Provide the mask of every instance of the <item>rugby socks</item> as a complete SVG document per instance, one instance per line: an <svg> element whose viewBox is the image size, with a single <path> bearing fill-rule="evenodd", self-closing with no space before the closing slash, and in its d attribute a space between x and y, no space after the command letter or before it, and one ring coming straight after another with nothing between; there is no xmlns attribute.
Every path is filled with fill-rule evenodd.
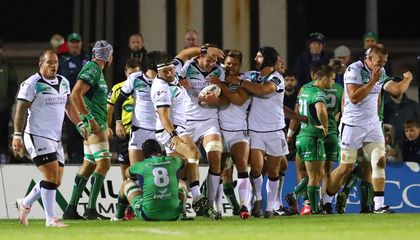
<svg viewBox="0 0 420 240"><path fill-rule="evenodd" d="M311 212L314 213L318 213L319 211L319 207L318 209L319 204L320 194L320 187L318 186L307 186L307 190L310 203L311 208ZM324 203L325 205L325 202Z"/></svg>
<svg viewBox="0 0 420 240"><path fill-rule="evenodd" d="M374 208L375 210L379 210L379 209L384 207L384 192L374 192L374 204L375 204Z"/></svg>
<svg viewBox="0 0 420 240"><path fill-rule="evenodd" d="M294 192L296 196L298 196L303 193L306 192L306 188L308 184L308 181L309 179L307 175L306 177L302 178L299 182L295 187L293 191Z"/></svg>
<svg viewBox="0 0 420 240"><path fill-rule="evenodd" d="M72 192L71 198L69 204L69 205L76 206L78 205L80 197L81 197L83 190L84 190L88 180L89 179L85 177L78 174L77 173L74 182L74 186Z"/></svg>
<svg viewBox="0 0 420 240"><path fill-rule="evenodd" d="M273 211L274 209L274 202L276 198L279 188L279 177L268 177L267 186L266 184L267 196L266 211Z"/></svg>
<svg viewBox="0 0 420 240"><path fill-rule="evenodd" d="M54 206L56 198L56 193L57 185L54 183L49 182L45 181L41 181L40 184L41 199L42 199L44 209L46 216L47 221L49 221L54 218L56 217L55 213Z"/></svg>
<svg viewBox="0 0 420 240"><path fill-rule="evenodd" d="M103 182L105 178L106 177L97 172L94 172L92 175L92 182L93 180L92 187L90 193L88 204L87 208L92 209L96 209L96 204L99 193L103 185Z"/></svg>
<svg viewBox="0 0 420 240"><path fill-rule="evenodd" d="M362 180L360 186L361 194L360 198L361 204L361 211L363 212L370 211L371 209L372 201L373 195L372 197L373 187L369 182Z"/></svg>
<svg viewBox="0 0 420 240"><path fill-rule="evenodd" d="M239 196L240 206L245 206L248 204L248 200L250 188L249 189L250 184L248 172L240 172L242 173L238 173L237 185Z"/></svg>
<svg viewBox="0 0 420 240"><path fill-rule="evenodd" d="M25 207L31 207L35 201L37 201L41 196L40 182L37 182L35 185L32 189L30 193L23 199L22 204Z"/></svg>
<svg viewBox="0 0 420 240"><path fill-rule="evenodd" d="M352 173L353 174L350 174L344 186L343 187L343 192L348 196L353 189L357 182L357 178L358 178L356 174Z"/></svg>
<svg viewBox="0 0 420 240"><path fill-rule="evenodd" d="M332 200L335 194L330 193L328 190L328 188L325 193L324 193L322 197L323 203L324 204L328 203L332 203ZM308 191L308 196L309 194L309 189Z"/></svg>
<svg viewBox="0 0 420 240"><path fill-rule="evenodd" d="M118 198L116 208L116 218L118 219L122 219L125 215L125 211L126 209L129 205L128 199L124 196L118 195Z"/></svg>
<svg viewBox="0 0 420 240"><path fill-rule="evenodd" d="M222 212L223 208L223 183L222 179L220 179L218 187L216 194L216 201L215 199L216 204L216 208L218 212Z"/></svg>
<svg viewBox="0 0 420 240"><path fill-rule="evenodd" d="M255 200L257 201L262 200L262 195L261 191L262 189L262 185L263 179L261 174L258 176L254 176L251 174L249 175L251 175L250 179L253 191L253 193L255 196Z"/></svg>
<svg viewBox="0 0 420 240"><path fill-rule="evenodd" d="M213 206L215 201L216 196L219 185L220 179L220 173L218 174L213 173L209 171L208 173L207 180L207 192L208 202L208 206Z"/></svg>
<svg viewBox="0 0 420 240"><path fill-rule="evenodd" d="M224 194L227 198L229 202L230 203L232 208L235 209L239 210L240 207L235 195L233 183L225 183L227 184L223 184L223 190Z"/></svg>
<svg viewBox="0 0 420 240"><path fill-rule="evenodd" d="M199 183L199 181L194 181L190 183L190 191L192 195L193 200L194 200L201 196L200 188Z"/></svg>
<svg viewBox="0 0 420 240"><path fill-rule="evenodd" d="M279 179L279 185L278 192L276 196L276 198L274 204L274 209L276 210L283 206L282 198L282 194L284 179L285 174L282 172L280 172Z"/></svg>

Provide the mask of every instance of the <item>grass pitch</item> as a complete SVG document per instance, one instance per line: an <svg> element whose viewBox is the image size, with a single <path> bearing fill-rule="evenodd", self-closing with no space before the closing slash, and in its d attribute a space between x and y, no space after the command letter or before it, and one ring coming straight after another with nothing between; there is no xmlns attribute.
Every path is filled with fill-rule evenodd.
<svg viewBox="0 0 420 240"><path fill-rule="evenodd" d="M45 228L45 220L30 220L27 227L20 225L17 220L0 220L0 239L10 240L21 239L30 240L35 239L74 240L81 239L85 240L108 239L169 239L174 240L179 239L186 240L190 239L201 240L210 239L214 240L227 239L231 240L238 239L251 239L255 240L264 239L302 239L317 240L336 239L334 240L357 239L379 240L388 239L417 239L420 235L420 214L398 214L384 215L364 214L350 215L331 215L296 217L278 217L268 220L262 218L258 219L252 218L245 221L235 217L225 217L222 221L214 222L202 217L197 218L193 221L163 222L142 222L138 220L127 222L93 221L65 221L70 227L58 229Z"/></svg>

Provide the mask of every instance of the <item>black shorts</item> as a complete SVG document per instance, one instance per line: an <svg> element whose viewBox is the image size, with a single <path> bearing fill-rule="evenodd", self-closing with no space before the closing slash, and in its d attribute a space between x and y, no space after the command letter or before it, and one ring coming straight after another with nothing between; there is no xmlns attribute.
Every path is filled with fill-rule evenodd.
<svg viewBox="0 0 420 240"><path fill-rule="evenodd" d="M130 164L128 150L129 137L128 135L124 138L126 139L118 139L117 144L117 161L121 164Z"/></svg>

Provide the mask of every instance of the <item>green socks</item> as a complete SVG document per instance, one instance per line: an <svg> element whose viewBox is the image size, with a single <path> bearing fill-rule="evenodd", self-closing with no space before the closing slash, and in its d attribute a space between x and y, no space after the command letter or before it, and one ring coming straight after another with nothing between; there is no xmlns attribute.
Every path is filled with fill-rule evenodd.
<svg viewBox="0 0 420 240"><path fill-rule="evenodd" d="M92 181L93 181L88 203L88 207L86 208L92 209L96 209L96 204L99 193L100 192L103 185L103 182L105 178L106 177L100 174L101 173L94 172L92 175Z"/></svg>
<svg viewBox="0 0 420 240"><path fill-rule="evenodd" d="M74 186L72 192L71 198L69 204L69 205L76 206L77 206L82 193L87 183L88 179L83 176L76 174L76 176L74 182Z"/></svg>
<svg viewBox="0 0 420 240"><path fill-rule="evenodd" d="M318 213L319 209L318 207L320 196L320 187L318 186L307 186L307 190L309 198L311 208L311 212L314 213Z"/></svg>
<svg viewBox="0 0 420 240"><path fill-rule="evenodd" d="M223 189L224 193L227 198L233 209L238 210L240 209L240 207L235 195L234 191L234 187L232 183L226 183L224 184L223 185Z"/></svg>
<svg viewBox="0 0 420 240"><path fill-rule="evenodd" d="M130 205L129 204L128 199L124 196L122 196L118 195L118 200L116 208L116 218L121 219L124 217L126 208Z"/></svg>

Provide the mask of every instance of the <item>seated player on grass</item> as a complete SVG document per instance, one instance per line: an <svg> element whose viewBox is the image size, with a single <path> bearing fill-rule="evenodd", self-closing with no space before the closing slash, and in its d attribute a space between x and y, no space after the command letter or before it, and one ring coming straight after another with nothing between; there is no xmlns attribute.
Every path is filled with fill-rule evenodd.
<svg viewBox="0 0 420 240"><path fill-rule="evenodd" d="M186 186L184 182L178 179L178 171L184 167L184 161L177 157L167 156L163 155L161 147L156 140L150 139L141 144L145 158L143 161L137 163L126 170L126 175L128 179L123 182L122 192L118 193L121 200L117 205L117 211L125 211L128 204L131 204L137 218L141 220L150 221L167 221L178 220L182 212L183 201L186 201ZM140 186L132 179L136 178L140 181Z"/></svg>

